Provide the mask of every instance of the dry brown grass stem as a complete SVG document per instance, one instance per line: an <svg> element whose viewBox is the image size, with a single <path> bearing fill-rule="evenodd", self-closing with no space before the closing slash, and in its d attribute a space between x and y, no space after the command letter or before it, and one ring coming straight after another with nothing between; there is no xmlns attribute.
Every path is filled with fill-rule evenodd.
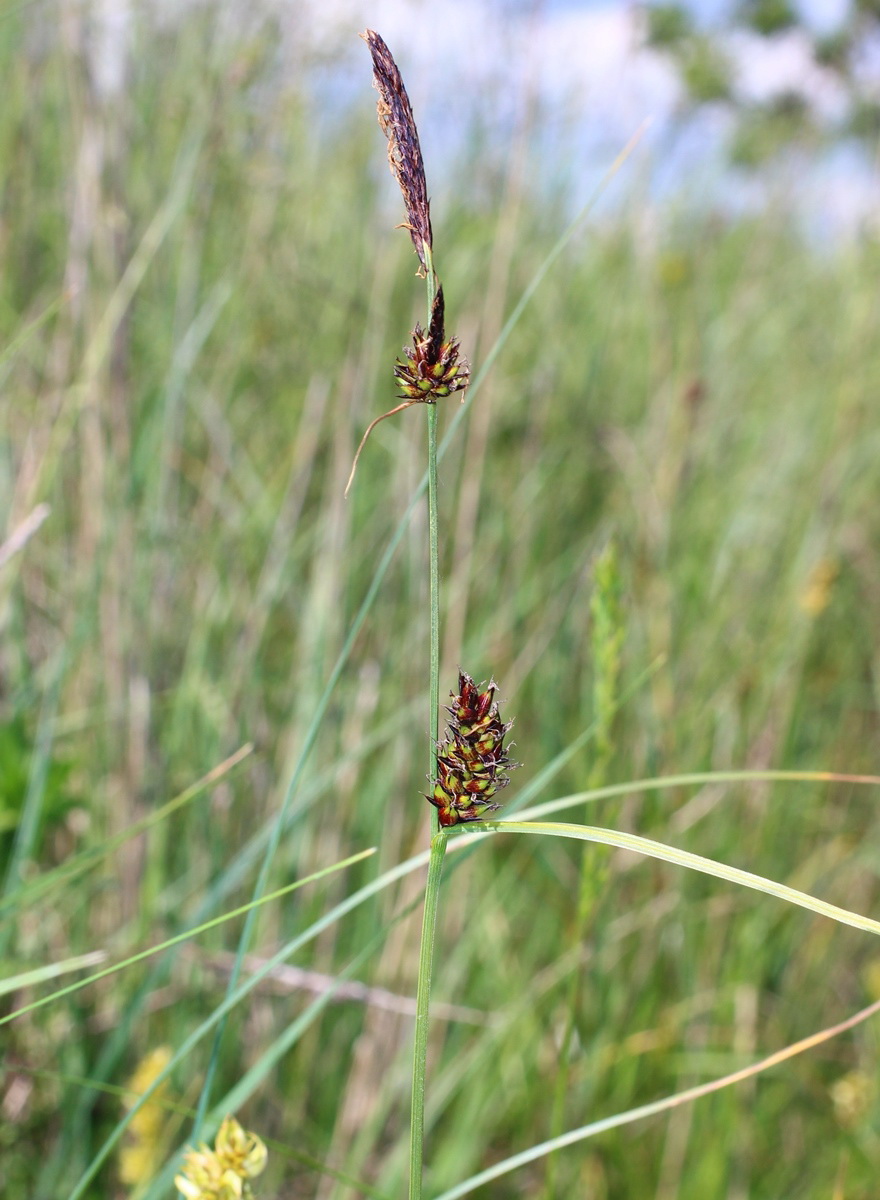
<svg viewBox="0 0 880 1200"><path fill-rule="evenodd" d="M347 498L354 479L360 455L374 427L383 420L396 414L416 404L426 403L423 398L408 400L375 418L366 429L356 452L351 470L344 493Z"/></svg>
<svg viewBox="0 0 880 1200"><path fill-rule="evenodd" d="M6 541L0 543L0 567L4 566L14 555L23 549L26 544L37 531L50 514L51 510L49 504L41 503L34 508L29 515L14 528Z"/></svg>

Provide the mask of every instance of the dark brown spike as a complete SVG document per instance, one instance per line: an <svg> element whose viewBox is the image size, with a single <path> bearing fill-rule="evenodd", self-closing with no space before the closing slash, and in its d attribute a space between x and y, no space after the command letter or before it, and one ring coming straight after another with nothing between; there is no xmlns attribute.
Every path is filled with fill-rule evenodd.
<svg viewBox="0 0 880 1200"><path fill-rule="evenodd" d="M374 67L374 85L379 95L377 107L379 123L388 141L389 166L402 192L408 220L406 224L423 271L428 269L425 245L430 250L433 246L429 202L423 161L417 129L409 99L400 72L388 47L379 34L369 29L360 35L369 47Z"/></svg>
<svg viewBox="0 0 880 1200"><path fill-rule="evenodd" d="M435 366L440 360L443 348L445 305L442 285L438 285L433 302L427 340L428 344L427 356L428 362L431 367Z"/></svg>

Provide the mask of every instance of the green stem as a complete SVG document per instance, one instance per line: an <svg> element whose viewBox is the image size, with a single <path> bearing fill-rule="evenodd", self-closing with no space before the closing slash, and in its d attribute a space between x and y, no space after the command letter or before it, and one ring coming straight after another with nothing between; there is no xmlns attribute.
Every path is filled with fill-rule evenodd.
<svg viewBox="0 0 880 1200"><path fill-rule="evenodd" d="M422 1186L425 1093L430 995L434 942L441 875L447 835L440 831L437 811L431 808L431 848L423 918L417 990L417 1010L413 1054L409 1200L421 1200ZM439 738L439 658L440 588L437 495L437 404L431 402L428 407L428 494L430 645L429 652L429 777L432 781L437 775L437 745ZM424 243L426 267L428 318L429 327L437 283L430 247Z"/></svg>
<svg viewBox="0 0 880 1200"><path fill-rule="evenodd" d="M429 673L429 722L430 744L429 766L430 778L434 779L437 772L437 743L439 739L439 662L440 590L438 517L437 494L438 488L437 465L437 422L438 416L436 403L427 404L428 411L428 490L430 630ZM425 244L427 271L427 301L429 326L437 285L430 248ZM432 808L432 836L438 832L439 826L436 810Z"/></svg>
<svg viewBox="0 0 880 1200"><path fill-rule="evenodd" d="M424 1131L425 1089L429 1024L429 1009L435 932L442 870L448 834L442 830L432 837L425 898L419 965L412 1079L412 1109L409 1200L421 1200Z"/></svg>
<svg viewBox="0 0 880 1200"><path fill-rule="evenodd" d="M440 596L437 495L437 404L429 404L428 409L428 506L430 581L430 664L429 675L430 698L429 709L430 753L429 764L431 779L436 776L437 743L439 739L439 654ZM432 808L432 835L438 831L437 810Z"/></svg>

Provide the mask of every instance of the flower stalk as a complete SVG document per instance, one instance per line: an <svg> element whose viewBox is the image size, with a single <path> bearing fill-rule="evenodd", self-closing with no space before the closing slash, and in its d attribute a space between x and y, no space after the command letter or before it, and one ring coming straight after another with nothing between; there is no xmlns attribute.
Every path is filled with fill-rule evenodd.
<svg viewBox="0 0 880 1200"><path fill-rule="evenodd" d="M432 981L435 937L442 871L448 835L442 828L432 836L424 905L418 976L412 1074L409 1200L421 1200L424 1151L424 1125L430 995Z"/></svg>
<svg viewBox="0 0 880 1200"><path fill-rule="evenodd" d="M430 618L429 641L429 777L433 777L437 769L437 745L439 737L439 658L440 636L440 592L437 446L437 407L432 403L428 409L428 517L429 539L429 600ZM439 296L442 325L442 287L438 287L434 267L431 247L426 244L424 248L427 267L427 288L428 310L433 316ZM438 824L432 821L432 835L437 832Z"/></svg>
<svg viewBox="0 0 880 1200"><path fill-rule="evenodd" d="M417 1005L412 1069L409 1200L421 1200L424 1152L424 1121L430 1000L435 936L443 862L446 846L446 836L440 829L436 816L431 819L432 839L423 915L417 988ZM429 634L429 779L437 772L439 729L439 687L440 601L437 445L437 406L431 403L428 407L428 492L430 629ZM426 245L428 309L433 312L435 280L431 248Z"/></svg>
<svg viewBox="0 0 880 1200"><path fill-rule="evenodd" d="M373 84L379 95L378 120L388 143L388 163L401 189L408 219L403 225L409 232L427 288L427 328L416 323L411 341L392 369L402 403L372 420L356 452L346 490L348 495L362 450L373 429L381 421L418 403L427 405L430 632L429 637L429 778L432 782L432 835L420 950L413 1060L409 1198L420 1200L422 1193L425 1087L431 981L440 884L446 845L445 826L479 818L479 814L497 807L489 798L504 781L503 737L508 727L498 728L493 684L486 696L480 696L469 677L460 676L460 693L450 729L454 741L439 745L439 655L440 595L437 458L437 401L467 387L470 367L460 355L458 339L445 336L445 298L433 263L433 237L426 180L417 129L402 77L384 40L371 29L362 34L373 59ZM478 733L462 725L461 703L485 703L475 721L484 723ZM479 755L495 754L491 768ZM461 696L465 679L474 693ZM444 799L438 803L438 788Z"/></svg>

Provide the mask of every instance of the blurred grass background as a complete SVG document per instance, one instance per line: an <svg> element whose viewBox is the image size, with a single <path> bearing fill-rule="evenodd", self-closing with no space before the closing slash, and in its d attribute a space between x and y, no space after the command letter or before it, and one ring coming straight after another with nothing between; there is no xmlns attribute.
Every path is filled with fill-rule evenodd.
<svg viewBox="0 0 880 1200"><path fill-rule="evenodd" d="M319 697L378 560L422 473L424 422L417 410L378 427L347 502L341 495L361 430L392 401L391 367L424 303L408 238L394 228L366 52L358 104L317 122L305 80L279 79L274 22L255 21L246 37L224 38L209 8L164 23L139 10L125 91L101 89L84 9L26 4L0 18L0 178L0 508L7 536L44 501L52 514L0 571L0 950L6 975L100 949L117 959L250 898L260 853ZM801 241L781 210L737 220L668 208L648 238L632 215L587 226L550 273L494 367L441 465L444 679L497 677L522 763L509 799L594 720L593 567L613 539L621 575L622 704L600 755L587 743L542 796L679 771L778 767L878 773L878 611L880 607L877 242L818 249ZM584 942L575 928L583 850L544 839L497 839L447 875L439 933L435 1033L428 1093L428 1189L436 1191L548 1135L559 1051L577 995L562 1127L572 1127L719 1075L840 1019L880 994L880 955L865 935L700 877L595 850L596 895ZM255 952L262 959L366 880L426 845L427 604L425 511L419 506L336 689L274 869L275 887L374 844L377 856L263 911ZM879 1157L875 1027L869 1025L757 1081L556 1155L552 1195L674 1198L874 1197ZM118 1093L147 1053L182 1040L222 1000L239 921L4 1027L0 1131L0 1181L8 1200L64 1198L125 1109ZM397 1196L406 1163L411 1018L372 997L331 1003L238 1114L249 1129ZM674 789L592 806L587 816L730 862L868 914L877 909L877 794L838 783ZM432 217L450 327L477 368L567 220L562 190L528 188L536 169L528 129L493 157L476 131L463 163L426 165L443 183ZM360 908L309 946L294 964L333 978L385 929L356 978L405 998L414 995L419 925L419 874ZM233 1018L219 1060L222 1095L314 997L284 981L259 989ZM42 873L142 820L249 741L256 750L216 786L42 899L25 888ZM276 1152L260 1194L337 1200L364 1193ZM151 1167L136 1180L115 1155L88 1192L98 1198L146 1194ZM541 1162L486 1189L499 1198L547 1195ZM165 1098L194 1105L209 1049L203 1044ZM188 1120L171 1114L155 1135L160 1156L188 1136ZM7 1012L36 993L4 996Z"/></svg>

